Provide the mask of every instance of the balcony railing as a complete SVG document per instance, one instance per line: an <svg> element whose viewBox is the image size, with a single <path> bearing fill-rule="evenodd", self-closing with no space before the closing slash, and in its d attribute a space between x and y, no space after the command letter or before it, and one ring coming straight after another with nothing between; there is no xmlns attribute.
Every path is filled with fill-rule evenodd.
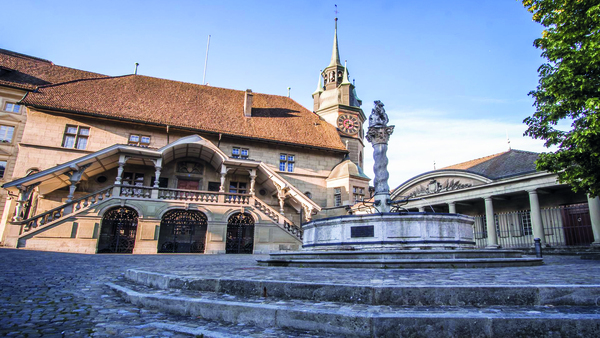
<svg viewBox="0 0 600 338"><path fill-rule="evenodd" d="M301 228L285 217L280 213L259 199L248 194L203 191L149 187L143 186L113 185L96 192L17 223L22 225L21 236L27 235L32 231L59 220L94 206L107 199L113 197L132 199L190 202L205 204L212 204L250 206L263 214L287 232L301 240L303 233Z"/></svg>

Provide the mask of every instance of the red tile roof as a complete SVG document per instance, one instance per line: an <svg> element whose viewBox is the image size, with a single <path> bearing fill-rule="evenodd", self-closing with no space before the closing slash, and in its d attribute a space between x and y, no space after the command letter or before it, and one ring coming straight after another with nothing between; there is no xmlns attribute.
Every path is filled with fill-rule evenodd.
<svg viewBox="0 0 600 338"><path fill-rule="evenodd" d="M6 50L0 48L0 85L28 90L32 90L39 86L55 83L91 78L106 77L104 75L80 70L56 65L50 61Z"/></svg>
<svg viewBox="0 0 600 338"><path fill-rule="evenodd" d="M200 131L220 133L342 151L347 151L334 127L322 120L315 114L288 97L254 93L252 109L252 117L244 117L243 109L245 92L241 91L174 81L138 75L81 80L54 85L43 86L34 92L28 93L21 103L26 105L41 108L148 123L193 129Z"/></svg>

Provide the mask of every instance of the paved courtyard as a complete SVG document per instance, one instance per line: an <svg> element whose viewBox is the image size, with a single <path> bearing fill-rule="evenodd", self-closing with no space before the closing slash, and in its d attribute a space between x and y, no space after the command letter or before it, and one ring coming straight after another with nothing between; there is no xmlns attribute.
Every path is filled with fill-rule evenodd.
<svg viewBox="0 0 600 338"><path fill-rule="evenodd" d="M600 285L600 261L587 261L574 257L545 257L545 266L522 268L409 270L333 269L317 269L260 267L255 264L255 260L265 256L230 255L86 255L6 249L0 249L0 336L19 337L105 337L112 336L129 337L133 336L156 337L189 337L189 334L175 333L167 328L171 322L204 329L208 332L223 332L222 337L244 336L269 337L310 337L310 334L299 332L285 332L210 322L195 318L176 316L134 306L124 302L105 286L105 282L119 280L125 270L131 268L174 274L206 276L222 278L309 281L369 285L532 285Z"/></svg>

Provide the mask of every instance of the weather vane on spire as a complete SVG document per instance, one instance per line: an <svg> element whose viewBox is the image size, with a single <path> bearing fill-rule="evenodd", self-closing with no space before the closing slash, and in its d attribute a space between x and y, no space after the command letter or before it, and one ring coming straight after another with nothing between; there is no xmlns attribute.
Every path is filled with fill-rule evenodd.
<svg viewBox="0 0 600 338"><path fill-rule="evenodd" d="M338 19L337 16L339 12L338 11L337 4L335 4L335 12L334 10L335 16L335 21L339 20Z"/></svg>

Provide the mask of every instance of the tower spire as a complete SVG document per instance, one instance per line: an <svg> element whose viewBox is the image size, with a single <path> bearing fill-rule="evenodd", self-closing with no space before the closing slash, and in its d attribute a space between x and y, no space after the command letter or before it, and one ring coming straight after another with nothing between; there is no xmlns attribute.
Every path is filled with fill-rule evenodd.
<svg viewBox="0 0 600 338"><path fill-rule="evenodd" d="M314 96L315 95L323 92L322 76L323 71L321 70L319 73L318 85L316 90L315 91L312 95Z"/></svg>
<svg viewBox="0 0 600 338"><path fill-rule="evenodd" d="M341 85L347 85L351 84L348 78L347 61L348 60L345 60L344 67L343 81L342 81Z"/></svg>
<svg viewBox="0 0 600 338"><path fill-rule="evenodd" d="M337 20L338 22L337 13L337 4L336 6L335 29L334 34L334 38L332 54L331 61L328 67L339 65L341 65L339 54L338 42L337 35Z"/></svg>

